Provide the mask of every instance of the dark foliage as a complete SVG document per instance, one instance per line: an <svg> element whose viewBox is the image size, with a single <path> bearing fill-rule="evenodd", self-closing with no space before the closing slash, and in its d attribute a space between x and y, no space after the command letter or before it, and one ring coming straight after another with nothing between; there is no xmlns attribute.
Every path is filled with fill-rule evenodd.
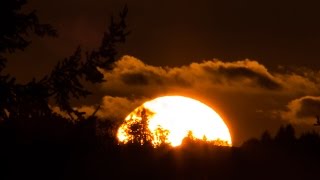
<svg viewBox="0 0 320 180"><path fill-rule="evenodd" d="M36 110L38 115L42 114L44 118L50 115L47 113L52 113L48 105L49 99L54 99L57 106L68 113L72 119L72 114L81 119L83 114L76 111L70 106L70 101L73 97L77 99L87 97L90 93L83 85L83 80L93 83L103 82L103 75L98 71L97 67L107 69L111 68L117 54L115 48L117 43L123 43L127 35L125 19L127 12L126 6L123 11L119 14L119 21L112 20L110 25L103 38L99 49L84 53L87 55L83 58L81 48L77 48L74 54L58 63L51 73L47 76L38 81L34 79L25 85L15 83L15 78L8 75L4 75L0 74L0 116L0 120L4 120L10 118L14 118L8 116L16 116L20 119L25 119L33 115ZM22 50L30 44L26 37L31 32L40 36L49 35L56 36L56 31L49 25L39 23L38 18L34 12L27 14L20 13L21 7L27 2L18 0L10 1L6 0L1 2L0 6L3 10L0 15L2 26L0 34L0 56L7 52L15 52L15 50ZM4 69L6 59L2 57L0 70ZM33 111L29 108L33 107ZM32 101L33 105L29 104ZM24 105L22 103L29 103Z"/></svg>
<svg viewBox="0 0 320 180"><path fill-rule="evenodd" d="M44 24L40 23L35 11L27 13L22 13L21 10L23 6L27 3L27 0L2 0L0 3L0 22L1 26L0 30L0 73L6 65L6 59L1 53L13 53L17 50L23 50L32 42L27 37L31 34L35 34L42 37L45 36L57 36L57 32L52 26L48 24Z"/></svg>

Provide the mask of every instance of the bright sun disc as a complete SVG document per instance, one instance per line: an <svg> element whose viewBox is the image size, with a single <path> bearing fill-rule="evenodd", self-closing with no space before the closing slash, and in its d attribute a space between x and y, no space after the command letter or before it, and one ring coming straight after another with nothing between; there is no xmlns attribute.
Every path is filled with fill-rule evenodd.
<svg viewBox="0 0 320 180"><path fill-rule="evenodd" d="M147 114L149 122L148 128L154 137L158 127L160 127L168 132L166 136L166 142L174 146L180 146L184 138L188 136L188 133L192 132L193 137L197 139L201 139L209 141L225 142L219 145L224 145L231 146L232 144L230 133L228 128L220 116L212 109L199 101L189 98L181 96L164 96L146 102L142 105L138 107L127 116L124 123L120 127L117 134L118 140L125 143L133 139L127 132L128 123L135 121L141 121L141 117L139 114L143 108L147 110ZM154 139L151 143L155 144L157 143Z"/></svg>

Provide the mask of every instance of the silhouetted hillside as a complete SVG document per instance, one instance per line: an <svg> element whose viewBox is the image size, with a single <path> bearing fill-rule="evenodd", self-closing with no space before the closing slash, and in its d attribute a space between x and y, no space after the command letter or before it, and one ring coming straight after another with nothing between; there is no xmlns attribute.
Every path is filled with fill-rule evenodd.
<svg viewBox="0 0 320 180"><path fill-rule="evenodd" d="M276 137L265 140L263 135L261 139L253 139L246 142L240 147L229 147L217 146L201 141L186 141L181 147L173 148L165 145L155 148L149 144L142 145L135 143L131 143L119 146L113 137L96 135L96 120L82 124L71 125L62 138L46 138L25 142L21 142L4 133L5 131L13 133L11 129L1 126L1 153L2 179L42 178L47 179L123 179L131 178L148 179L214 179L218 178L225 179L310 179L318 176L320 141L320 134L308 133L298 138L292 137L293 141L287 141L288 134L282 137L277 136L281 133L281 127Z"/></svg>

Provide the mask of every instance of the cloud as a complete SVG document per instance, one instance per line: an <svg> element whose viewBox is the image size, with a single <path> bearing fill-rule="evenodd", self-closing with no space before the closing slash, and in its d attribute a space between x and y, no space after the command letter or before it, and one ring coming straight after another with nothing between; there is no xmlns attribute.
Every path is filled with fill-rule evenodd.
<svg viewBox="0 0 320 180"><path fill-rule="evenodd" d="M287 104L287 111L283 111L281 112L281 116L283 119L287 120L292 123L305 124L314 124L316 120L316 116L320 114L320 96L306 96L293 100Z"/></svg>
<svg viewBox="0 0 320 180"><path fill-rule="evenodd" d="M306 93L311 94L319 93L319 79L315 79L311 72L307 74L301 74L293 72L279 73L272 73L263 65L256 61L250 60L244 60L232 62L225 62L218 60L209 60L198 63L192 63L188 65L177 67L165 67L148 65L138 59L131 56L125 56L116 62L112 71L102 71L107 82L103 84L103 88L106 93L117 96L150 96L161 93L172 92L178 89L183 90L206 91L220 91L227 92L229 91L245 93L271 93L300 94Z"/></svg>
<svg viewBox="0 0 320 180"><path fill-rule="evenodd" d="M282 88L280 83L276 78L272 76L264 66L255 61L246 60L233 62L224 62L216 60L212 61L208 61L198 64L204 71L202 76L208 76L215 83L220 83L224 85L246 86L248 88L259 88L269 90L274 90Z"/></svg>
<svg viewBox="0 0 320 180"><path fill-rule="evenodd" d="M120 97L104 96L101 103L100 107L96 114L99 118L103 119L114 120L123 120L128 114L145 101L144 99L129 99L124 97ZM97 106L80 106L82 107L77 107L76 109L81 112L85 112L88 116L92 115L98 108Z"/></svg>
<svg viewBox="0 0 320 180"><path fill-rule="evenodd" d="M247 60L230 63L225 63L217 60L209 61L205 61L201 63L193 63L187 66L175 67L160 67L148 65L133 57L129 56L125 56L116 63L114 68L111 72L103 71L105 78L108 81L102 85L104 89L112 94L123 96L128 94L137 95L150 94L150 92L168 91L174 88L201 89L216 88L239 89L252 89L273 90L282 89L280 82L268 72L266 68L255 61L251 61Z"/></svg>
<svg viewBox="0 0 320 180"><path fill-rule="evenodd" d="M141 105L147 99L140 98L142 99L131 99L124 97L120 97L104 96L102 99L101 103L98 104L100 105L96 105L86 106L88 105L74 107L74 109L79 111L80 112L84 112L86 117L90 116L94 114L102 120L120 121L124 120L127 115L137 107ZM53 112L57 113L66 118L70 118L70 117L67 113L63 111L57 106L50 106ZM72 117L76 119L76 116L73 114L71 114Z"/></svg>
<svg viewBox="0 0 320 180"><path fill-rule="evenodd" d="M294 94L300 95L300 96L304 95L313 94L318 94L320 89L319 82L318 84L319 79L316 79L316 78L304 75L292 73L287 73L289 74L276 74L277 78L281 80L281 84L284 86L285 93Z"/></svg>

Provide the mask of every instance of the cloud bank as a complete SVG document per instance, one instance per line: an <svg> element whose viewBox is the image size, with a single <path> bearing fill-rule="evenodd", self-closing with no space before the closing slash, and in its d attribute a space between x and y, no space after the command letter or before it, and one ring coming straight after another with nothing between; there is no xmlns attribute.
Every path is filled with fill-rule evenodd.
<svg viewBox="0 0 320 180"><path fill-rule="evenodd" d="M317 103L320 90L320 72L308 69L298 69L290 70L283 67L275 71L270 71L263 65L256 61L246 59L241 61L225 62L220 60L214 59L177 67L165 67L149 65L134 57L130 56L124 56L114 64L114 68L110 71L100 70L103 74L106 81L100 85L102 90L107 96L103 97L101 109L97 114L99 117L107 119L124 119L127 114L145 101L159 96L168 95L180 95L189 96L204 102L222 114L232 132L238 135L232 139L238 142L253 136L258 136L267 129L270 130L278 128L281 124L288 123L308 123L310 124L319 106ZM92 106L80 107L80 110L91 113L96 109Z"/></svg>
<svg viewBox="0 0 320 180"><path fill-rule="evenodd" d="M100 70L104 75L106 82L101 85L104 92L108 94L107 99L121 97L128 101L108 101L108 103L115 103L115 108L122 102L127 105L130 104L132 99L149 99L160 95L175 94L201 94L204 96L213 97L221 101L225 101L224 104L230 104L236 101L240 104L247 105L249 101L257 101L248 105L247 109L252 109L252 112L258 112L269 113L270 118L274 116L271 112L278 110L286 107L287 103L294 99L304 96L311 95L317 95L320 89L319 72L306 69L299 69L283 71L284 67L281 68L282 72L271 72L263 65L256 61L246 59L241 61L225 62L216 59L212 60L208 60L198 63L192 63L188 65L177 67L162 67L149 65L134 57L130 56L124 56L114 64L114 69L110 71ZM289 116L281 112L281 118L288 119ZM118 113L118 111L106 111L104 114L106 117L108 113ZM288 106L292 106L297 101L292 101ZM235 111L243 111L240 106ZM231 102L229 97L233 97ZM256 107L251 107L254 103Z"/></svg>
<svg viewBox="0 0 320 180"><path fill-rule="evenodd" d="M105 91L115 95L124 96L130 95L137 96L150 95L150 93L169 91L175 88L200 90L198 89L231 91L255 93L259 93L268 91L271 92L296 94L307 93L315 93L319 90L318 79L310 79L310 75L303 75L296 73L270 73L266 67L256 61L246 60L231 62L225 62L218 60L209 60L198 63L192 63L186 66L176 67L161 67L148 65L133 57L129 56L125 56L116 62L113 71L102 71L107 82L102 85Z"/></svg>

